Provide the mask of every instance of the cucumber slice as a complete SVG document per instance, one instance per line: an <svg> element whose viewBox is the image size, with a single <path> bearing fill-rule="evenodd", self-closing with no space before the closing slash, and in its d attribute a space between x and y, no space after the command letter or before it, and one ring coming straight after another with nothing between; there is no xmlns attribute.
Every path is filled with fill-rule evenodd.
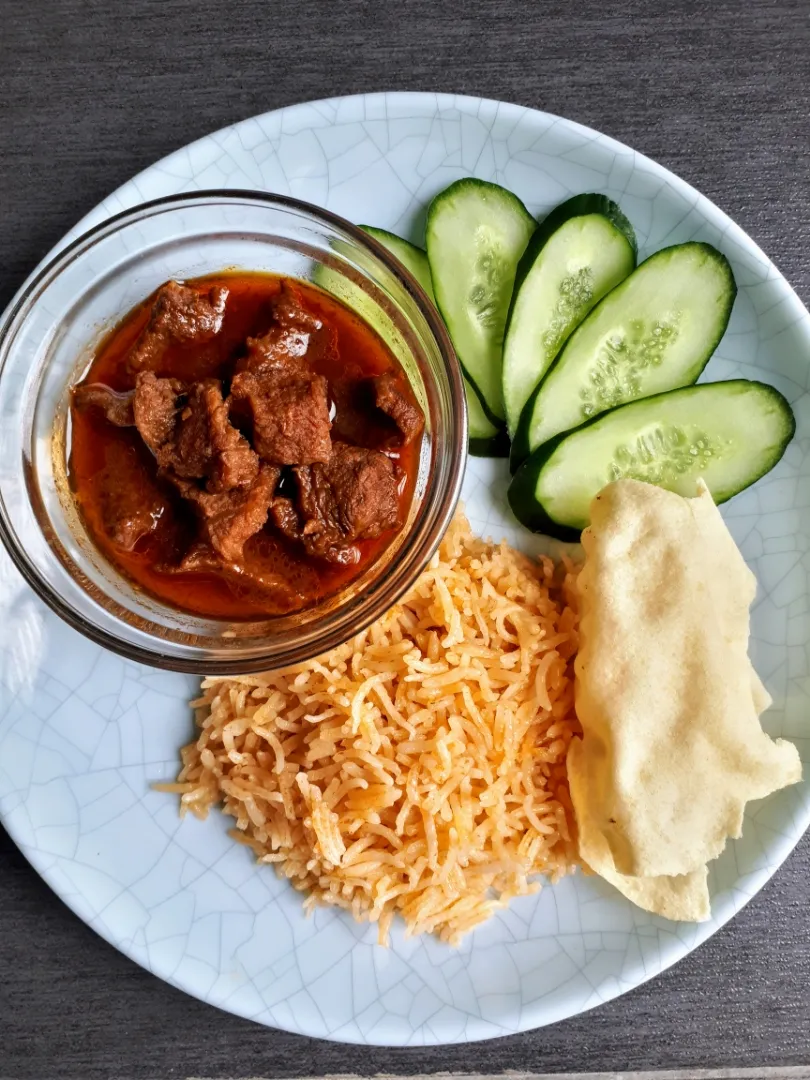
<svg viewBox="0 0 810 1080"><path fill-rule="evenodd" d="M721 504L756 481L777 464L796 430L794 415L786 399L773 386L746 380L733 380L678 389L621 406L539 447L516 472L507 495L515 516L530 529L566 539L578 539L580 531L588 525L591 500L607 484L624 476L651 483L686 496L695 495L697 479L703 477L716 503Z"/></svg>
<svg viewBox="0 0 810 1080"><path fill-rule="evenodd" d="M509 453L509 444L504 431L493 424L487 416L475 390L464 375L464 386L467 404L468 420L468 439L469 451L473 456L488 457L507 457ZM359 226L384 246L397 258L420 284L430 299L435 303L429 264L426 253L418 247L388 231L368 226Z"/></svg>
<svg viewBox="0 0 810 1080"><path fill-rule="evenodd" d="M432 302L435 304L435 300L429 264L426 252L417 246L389 231L361 224L359 228L376 240L400 261L408 272L414 277Z"/></svg>
<svg viewBox="0 0 810 1080"><path fill-rule="evenodd" d="M505 334L503 368L503 392L508 430L514 433L526 401L546 373L559 350L571 333L599 301L634 270L636 258L636 243L632 226L616 204L603 195L583 194L568 200L549 214L533 235L517 268L515 288Z"/></svg>
<svg viewBox="0 0 810 1080"><path fill-rule="evenodd" d="M737 291L728 260L710 244L692 242L663 249L643 262L626 280L609 293L570 336L548 373L526 405L513 441L512 470L532 451L550 439L620 404L695 383L726 329Z"/></svg>
<svg viewBox="0 0 810 1080"><path fill-rule="evenodd" d="M487 416L475 390L465 376L464 385L467 404L468 422L468 445L470 454L479 457L509 457L509 441L505 430L494 425Z"/></svg>
<svg viewBox="0 0 810 1080"><path fill-rule="evenodd" d="M427 251L437 304L447 326L463 368L478 392L484 408L493 421L502 423L505 417L502 387L503 337L518 263L536 226L535 221L518 198L498 185L474 179L463 179L452 184L432 200L428 212L426 230Z"/></svg>

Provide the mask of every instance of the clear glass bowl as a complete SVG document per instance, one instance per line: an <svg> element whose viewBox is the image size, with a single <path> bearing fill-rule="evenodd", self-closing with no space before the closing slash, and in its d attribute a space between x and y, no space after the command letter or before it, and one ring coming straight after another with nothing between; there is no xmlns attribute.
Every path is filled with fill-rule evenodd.
<svg viewBox="0 0 810 1080"><path fill-rule="evenodd" d="M232 673L273 668L308 660L358 633L399 599L425 567L449 523L459 495L466 457L466 411L461 375L445 328L419 286L381 246L338 216L293 199L250 192L214 191L156 200L107 220L62 250L22 288L0 322L0 535L17 567L42 599L63 619L96 642L127 657L157 667L201 673ZM136 588L102 557L87 536L67 484L66 466L69 437L69 388L80 380L102 336L164 280L194 278L226 269L264 271L315 282L369 317L396 352L426 413L426 428L415 492L407 523L383 555L345 589L316 606L296 614L253 622L229 622L195 617L170 608Z"/></svg>

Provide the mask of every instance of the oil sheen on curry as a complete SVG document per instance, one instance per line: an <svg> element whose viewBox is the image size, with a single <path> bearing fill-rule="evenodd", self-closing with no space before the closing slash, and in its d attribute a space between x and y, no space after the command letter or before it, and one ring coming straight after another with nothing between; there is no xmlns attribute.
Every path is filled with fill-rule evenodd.
<svg viewBox="0 0 810 1080"><path fill-rule="evenodd" d="M162 602L200 616L237 620L288 614L309 607L342 588L381 555L406 520L416 478L424 419L403 370L375 333L347 309L315 287L269 275L230 273L183 283L169 281L123 319L101 345L83 381L72 391L69 478L89 535L106 558L134 584Z"/></svg>

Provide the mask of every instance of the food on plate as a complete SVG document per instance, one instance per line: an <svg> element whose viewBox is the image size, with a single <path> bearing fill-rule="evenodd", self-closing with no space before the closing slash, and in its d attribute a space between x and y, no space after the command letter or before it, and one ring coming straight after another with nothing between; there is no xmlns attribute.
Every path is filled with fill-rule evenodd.
<svg viewBox="0 0 810 1080"><path fill-rule="evenodd" d="M621 404L695 383L724 334L737 291L727 258L708 244L691 242L663 249L646 259L633 273L608 294L569 337L551 367L527 403L513 440L511 464L514 471L531 452L561 433L577 427L604 412Z"/></svg>
<svg viewBox="0 0 810 1080"><path fill-rule="evenodd" d="M689 494L698 476L705 476L716 501L723 502L758 479L779 461L796 427L787 401L773 388L735 379L711 393L701 386L694 395L673 393L696 382L726 330L737 289L728 259L708 243L690 242L660 250L634 269L636 249L633 228L616 204L598 193L576 196L555 209L535 228L522 204L500 186L462 179L435 197L428 210L428 253L384 230L364 227L398 257L428 292L431 285L465 372L471 454L509 457L514 477L507 495L514 514L527 528L572 541L587 524L590 501L603 485L621 476L630 476Z"/></svg>
<svg viewBox="0 0 810 1080"><path fill-rule="evenodd" d="M550 213L533 234L518 266L503 348L503 395L509 434L514 438L525 403L545 375L564 342L597 303L634 270L636 262L636 241L632 225L613 201L601 195L583 194L571 198Z"/></svg>
<svg viewBox="0 0 810 1080"><path fill-rule="evenodd" d="M433 199L428 210L426 229L426 244L436 302L449 331L461 365L478 393L485 411L501 427L506 416L502 390L503 341L517 267L537 223L517 197L498 185L469 178L453 183Z"/></svg>
<svg viewBox="0 0 810 1080"><path fill-rule="evenodd" d="M569 752L567 766L570 793L577 810L578 851L581 862L638 907L673 921L692 922L706 921L711 913L707 865L687 874L670 876L633 876L620 874L616 869L608 843L592 817L588 797L588 781L582 765L581 741L575 740Z"/></svg>
<svg viewBox="0 0 810 1080"><path fill-rule="evenodd" d="M170 281L126 316L100 345L82 382L72 390L69 479L89 536L104 556L136 586L161 601L197 615L240 620L284 614L311 606L348 584L380 556L406 521L417 475L424 415L402 367L373 331L332 298L309 285L263 274L233 272L185 283Z"/></svg>
<svg viewBox="0 0 810 1080"><path fill-rule="evenodd" d="M580 866L603 877L636 905L670 919L700 921L709 918L708 865L741 830L746 805L802 778L796 747L765 735L759 720L771 700L748 659L749 611L756 585L715 506L752 484L780 460L796 428L790 405L773 386L742 380L693 386L725 331L737 289L727 259L707 243L687 243L660 251L636 268L634 230L616 205L602 195L579 195L552 212L538 228L520 201L499 186L466 179L436 196L426 218L427 252L386 230L360 226L400 261L437 305L464 366L472 452L502 454L512 435L510 506L523 525L567 541L582 538L586 565L528 560L505 545L475 539L460 512L429 566L404 599L355 639L310 663L256 675L205 679L196 708L198 737L183 749L179 779L160 788L181 795L181 809L203 817L217 804L237 821L232 834L306 895L305 907L328 903L375 923L384 942L397 914L410 934L430 932L453 944L503 905ZM197 570L200 547L229 557L249 548L254 511L306 558L340 563L345 546L396 529L403 507L378 493L396 487L391 459L418 445L425 420L395 359L402 354L402 336L382 306L351 281L323 266L317 283L362 317L391 351L386 368L362 373L362 399L320 361L326 317L285 288L309 319L291 326L275 313L263 338L254 331L227 377L228 398L208 383L187 388L182 372L150 370L172 339L157 301L149 324L158 334L156 350L128 342L140 365L134 387L89 383L76 392L81 413L103 414L109 432L136 431L155 457L157 484L171 471L173 488L207 517L186 559ZM289 354L281 366L306 359L311 374L292 396L307 419L279 432L261 398L265 337ZM176 396L186 410L203 394L235 425L208 448L205 469L180 470ZM225 331L228 309L217 280L188 302L185 322L208 343ZM249 472L242 528L219 512L228 477ZM156 411L139 421L146 392ZM295 477L295 493L284 486L286 468Z"/></svg>
<svg viewBox="0 0 810 1080"><path fill-rule="evenodd" d="M385 941L394 915L402 915L408 933L434 932L451 944L513 898L539 889L535 874L556 879L574 869L577 852L564 762L572 737L580 732L573 710L573 658L578 643L573 569L530 560L507 547L475 538L460 512L428 567L406 597L366 631L316 661L261 675L205 680L196 709L198 736L183 752L179 782L159 787L181 795L181 808L203 818L218 803L237 820L234 834L307 896L306 907L322 903L346 908L358 920L379 921L379 937Z"/></svg>
<svg viewBox="0 0 810 1080"><path fill-rule="evenodd" d="M733 380L680 389L621 406L538 448L517 471L507 494L515 516L530 529L573 541L588 524L592 499L607 483L626 477L653 484L682 495L691 495L699 478L703 477L716 503L723 503L767 473L781 459L795 431L795 420L788 402L774 387L757 382Z"/></svg>
<svg viewBox="0 0 810 1080"><path fill-rule="evenodd" d="M465 377L464 384L468 422L468 449L471 456L501 458L509 456L509 444L505 429L494 425L488 416L475 389Z"/></svg>
<svg viewBox="0 0 810 1080"><path fill-rule="evenodd" d="M307 896L306 908L322 903L346 908L359 920L377 921L384 942L395 914L404 918L408 934L433 932L452 944L511 899L538 889L538 874L553 881L580 865L602 877L638 906L674 921L701 921L709 918L708 865L741 830L746 803L801 780L800 758L792 743L767 737L758 719L771 702L748 657L749 611L757 586L703 482L695 482L691 499L636 480L621 478L597 494L583 535L584 568L543 558L538 565L506 546L476 539L460 511L427 570L405 598L365 632L312 663L252 676L206 679L196 707L198 737L184 749L178 782L157 787L181 795L181 809L203 817L218 803L237 821L233 834Z"/></svg>
<svg viewBox="0 0 810 1080"><path fill-rule="evenodd" d="M576 709L584 733L569 748L568 770L583 859L635 902L671 918L708 918L706 864L722 852L729 837L740 837L745 806L801 779L801 763L795 745L765 734L758 717L771 702L748 659L749 611L757 585L728 531L705 485L699 485L697 497L689 498L632 480L621 480L606 487L593 502L590 526L581 535L586 558L577 583L581 614L579 651L576 661Z"/></svg>
<svg viewBox="0 0 810 1080"><path fill-rule="evenodd" d="M465 374L464 387L467 405L469 451L473 456L494 457L508 456L508 441L502 428L497 426L489 419L473 386ZM390 251L414 277L434 304L435 300L427 255L422 249L388 231L365 225L359 226ZM366 318L373 324L379 321L366 303ZM385 339L385 328L380 328L381 335ZM361 293L357 296L362 311Z"/></svg>

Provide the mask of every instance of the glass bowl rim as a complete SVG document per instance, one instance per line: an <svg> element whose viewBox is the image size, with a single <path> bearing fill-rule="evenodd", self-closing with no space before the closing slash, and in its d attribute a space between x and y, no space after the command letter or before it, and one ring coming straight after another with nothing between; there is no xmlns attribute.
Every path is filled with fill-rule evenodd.
<svg viewBox="0 0 810 1080"><path fill-rule="evenodd" d="M455 442L444 450L452 455L444 490L438 498L431 522L407 573L398 580L396 566L373 584L377 600L350 629L334 626L314 645L289 645L279 660L272 649L254 656L221 658L166 655L160 648L158 635L148 635L154 646L146 646L111 633L89 621L50 584L28 556L9 515L4 494L0 489L0 540L16 568L41 601L64 622L96 644L130 660L152 668L199 675L229 675L276 669L308 661L352 639L398 602L418 578L434 554L452 519L460 496L467 457L468 418L461 368L448 332L438 312L418 282L380 242L353 223L327 209L290 196L249 189L211 188L150 199L105 218L57 249L30 273L0 316L0 379L13 352L5 346L10 334L24 326L45 287L55 281L70 264L106 238L141 219L169 209L209 202L254 204L299 213L344 234L379 260L414 302L444 362L452 413L456 417ZM412 549L407 537L399 557ZM393 580L393 588L384 586Z"/></svg>

